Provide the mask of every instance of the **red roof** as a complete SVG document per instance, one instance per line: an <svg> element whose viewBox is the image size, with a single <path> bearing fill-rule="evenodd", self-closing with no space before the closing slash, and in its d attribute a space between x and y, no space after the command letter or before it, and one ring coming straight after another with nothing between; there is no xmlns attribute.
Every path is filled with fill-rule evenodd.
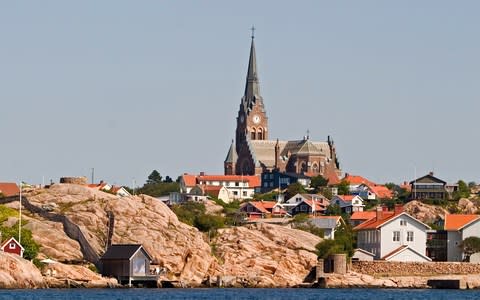
<svg viewBox="0 0 480 300"><path fill-rule="evenodd" d="M209 185L207 186L203 186L203 190L205 194L208 194L215 197L218 197L220 190L224 187L222 186L215 186Z"/></svg>
<svg viewBox="0 0 480 300"><path fill-rule="evenodd" d="M234 182L248 182L250 188L251 187L257 187L261 186L261 181L260 176L252 176L230 175L202 175L197 177L199 181L222 181L229 182L227 181Z"/></svg>
<svg viewBox="0 0 480 300"><path fill-rule="evenodd" d="M356 195L337 195L337 197L338 197L344 201L345 202L350 202L356 197L358 196Z"/></svg>
<svg viewBox="0 0 480 300"><path fill-rule="evenodd" d="M355 211L350 217L351 220L369 220L376 217L376 211Z"/></svg>
<svg viewBox="0 0 480 300"><path fill-rule="evenodd" d="M374 194L375 193L378 198L385 199L392 199L393 197L393 192L390 190L385 186L381 185L377 185L371 186L367 185L371 190Z"/></svg>
<svg viewBox="0 0 480 300"><path fill-rule="evenodd" d="M185 184L185 186L192 187L196 185L196 175L185 174L182 176Z"/></svg>
<svg viewBox="0 0 480 300"><path fill-rule="evenodd" d="M445 220L444 229L447 230L459 230L461 229L472 222L480 218L480 216L478 215L456 214L446 214L445 216Z"/></svg>
<svg viewBox="0 0 480 300"><path fill-rule="evenodd" d="M346 174L344 178L342 180L348 181L351 185L363 184L375 186L376 184L361 176L357 176L348 174Z"/></svg>
<svg viewBox="0 0 480 300"><path fill-rule="evenodd" d="M12 196L19 195L20 191L20 190L16 183L0 183L0 193L1 193L6 197Z"/></svg>
<svg viewBox="0 0 480 300"><path fill-rule="evenodd" d="M375 217L364 222L355 227L354 230L375 229L376 229L388 221L399 215L395 215L393 211L383 211L382 214L382 218L378 219L377 219L376 215Z"/></svg>

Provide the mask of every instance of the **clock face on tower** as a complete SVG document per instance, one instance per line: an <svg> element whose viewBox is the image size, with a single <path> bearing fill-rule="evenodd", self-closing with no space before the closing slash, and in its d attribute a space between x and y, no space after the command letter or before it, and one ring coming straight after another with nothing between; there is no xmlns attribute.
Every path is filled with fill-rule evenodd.
<svg viewBox="0 0 480 300"><path fill-rule="evenodd" d="M256 124L260 123L261 119L260 116L256 115L254 115L253 118L253 122Z"/></svg>

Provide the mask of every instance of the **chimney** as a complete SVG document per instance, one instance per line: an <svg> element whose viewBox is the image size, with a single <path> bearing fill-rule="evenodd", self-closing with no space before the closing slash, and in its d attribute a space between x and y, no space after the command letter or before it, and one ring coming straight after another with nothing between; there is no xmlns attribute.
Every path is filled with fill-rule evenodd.
<svg viewBox="0 0 480 300"><path fill-rule="evenodd" d="M200 172L200 176L205 176L205 172L201 171L203 172Z"/></svg>
<svg viewBox="0 0 480 300"><path fill-rule="evenodd" d="M394 213L395 215L400 214L403 212L403 205L401 204L395 204L394 209Z"/></svg>
<svg viewBox="0 0 480 300"><path fill-rule="evenodd" d="M381 206L377 206L376 213L376 219L379 220L383 219L383 208Z"/></svg>
<svg viewBox="0 0 480 300"><path fill-rule="evenodd" d="M432 171L428 173L430 174L428 175L433 176L434 174L434 172Z"/></svg>

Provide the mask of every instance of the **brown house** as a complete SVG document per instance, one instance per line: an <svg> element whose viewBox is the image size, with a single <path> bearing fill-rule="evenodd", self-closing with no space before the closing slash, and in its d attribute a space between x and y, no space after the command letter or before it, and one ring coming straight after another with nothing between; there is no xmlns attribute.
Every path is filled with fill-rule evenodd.
<svg viewBox="0 0 480 300"><path fill-rule="evenodd" d="M446 186L446 182L438 178L433 176L433 172L430 173L422 177L416 179L410 182L411 190L411 199L420 199L418 200L427 199L446 199L448 195L445 186Z"/></svg>

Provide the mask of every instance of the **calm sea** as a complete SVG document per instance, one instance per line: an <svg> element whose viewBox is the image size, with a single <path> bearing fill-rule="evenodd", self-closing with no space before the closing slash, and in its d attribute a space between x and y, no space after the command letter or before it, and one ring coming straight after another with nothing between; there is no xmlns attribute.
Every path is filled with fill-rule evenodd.
<svg viewBox="0 0 480 300"><path fill-rule="evenodd" d="M480 290L426 290L386 289L60 289L46 289L44 290L0 290L0 299L79 299L106 300L114 299L123 300L136 299L140 300L147 299L166 299L170 300L181 299L203 299L207 300L228 299L273 299L277 300L284 299L313 299L353 299L357 300L366 299L370 300L399 299L411 300L418 299L446 299L450 300L459 299L480 299Z"/></svg>

